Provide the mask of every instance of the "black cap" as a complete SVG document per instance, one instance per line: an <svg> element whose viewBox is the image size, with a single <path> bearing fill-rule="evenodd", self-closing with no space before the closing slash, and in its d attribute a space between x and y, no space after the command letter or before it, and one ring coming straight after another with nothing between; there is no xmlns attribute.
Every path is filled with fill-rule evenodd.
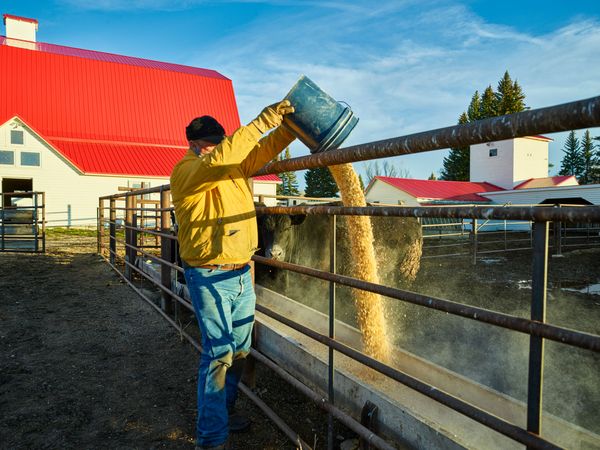
<svg viewBox="0 0 600 450"><path fill-rule="evenodd" d="M206 115L193 119L186 128L186 136L188 141L197 140L202 140L213 143L218 144L222 141L225 135L225 130L217 120L210 116Z"/></svg>

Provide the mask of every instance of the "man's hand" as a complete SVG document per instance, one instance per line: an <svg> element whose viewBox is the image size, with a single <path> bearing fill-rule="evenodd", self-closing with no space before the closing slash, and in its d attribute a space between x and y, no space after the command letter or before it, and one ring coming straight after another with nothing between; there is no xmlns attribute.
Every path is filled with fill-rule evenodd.
<svg viewBox="0 0 600 450"><path fill-rule="evenodd" d="M294 112L294 108L288 100L283 100L281 102L268 106L260 113L258 117L251 122L256 126L261 133L265 133L267 131L280 125L283 120L283 116Z"/></svg>

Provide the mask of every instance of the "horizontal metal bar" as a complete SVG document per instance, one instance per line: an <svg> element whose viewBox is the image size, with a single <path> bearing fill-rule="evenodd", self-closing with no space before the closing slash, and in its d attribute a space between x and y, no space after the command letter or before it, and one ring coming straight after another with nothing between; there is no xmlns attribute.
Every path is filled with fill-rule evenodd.
<svg viewBox="0 0 600 450"><path fill-rule="evenodd" d="M201 351L201 347L181 328L159 307L140 290L129 280L125 277L123 273L114 265L110 263L109 259L104 256L105 255L100 255L117 274L141 297L148 303L168 321L172 325L177 328L184 337L194 345L198 351Z"/></svg>
<svg viewBox="0 0 600 450"><path fill-rule="evenodd" d="M313 401L321 408L330 413L337 419L372 445L382 450L395 450L392 446L344 412L333 405L325 398L295 378L275 363L251 347L251 355Z"/></svg>
<svg viewBox="0 0 600 450"><path fill-rule="evenodd" d="M559 105L526 111L418 133L314 154L309 156L288 159L269 163L253 176L279 173L367 160L410 154L455 147L463 147L476 144L520 137L600 126L600 96Z"/></svg>
<svg viewBox="0 0 600 450"><path fill-rule="evenodd" d="M161 282L154 279L149 275L144 272L138 267L126 260L125 261L125 265L130 267L136 272L145 278L160 289L166 292L172 296L176 300L192 312L194 312L193 306L187 301L178 295L168 288L161 284Z"/></svg>
<svg viewBox="0 0 600 450"><path fill-rule="evenodd" d="M143 233L162 237L163 238L174 240L177 240L177 236L170 234L168 234L157 231L144 228L136 227L130 225L124 224L122 228L125 229L138 231ZM139 221L139 216L138 219Z"/></svg>
<svg viewBox="0 0 600 450"><path fill-rule="evenodd" d="M410 303L445 312L486 323L532 335L538 336L589 350L600 351L600 336L590 334L559 327L497 312L424 295L368 282L354 278L294 264L282 262L259 256L254 255L251 260L273 267L289 270L325 280L371 292Z"/></svg>
<svg viewBox="0 0 600 450"><path fill-rule="evenodd" d="M484 411L436 388L436 387L423 382L366 355L337 341L300 324L257 303L256 309L261 312L325 345L332 348L361 363L411 388L424 395L437 401L470 418L491 428L496 431L532 448L541 449L558 449L561 448L517 426Z"/></svg>
<svg viewBox="0 0 600 450"><path fill-rule="evenodd" d="M600 222L600 206L587 206L583 208L566 207L562 208L528 207L485 206L463 207L380 207L376 206L358 207L348 207L328 205L304 205L300 206L283 207L279 206L271 207L256 207L257 214L276 214L280 215L289 214L340 215L352 215L398 217L442 217L457 218L530 220L535 221L588 222Z"/></svg>
<svg viewBox="0 0 600 450"><path fill-rule="evenodd" d="M137 247L127 243L125 243L125 246L133 249L137 251L145 256L149 257L159 262L160 263L170 267L180 272L180 273L184 273L185 272L183 268L175 264L165 260L157 256L142 250L141 251L139 246Z"/></svg>
<svg viewBox="0 0 600 450"><path fill-rule="evenodd" d="M313 450L304 440L300 438L299 434L290 427L257 395L243 383L239 383L239 390L242 392L262 410L263 412L278 428L284 432L291 442L293 442L298 450ZM259 352L255 352L254 355Z"/></svg>

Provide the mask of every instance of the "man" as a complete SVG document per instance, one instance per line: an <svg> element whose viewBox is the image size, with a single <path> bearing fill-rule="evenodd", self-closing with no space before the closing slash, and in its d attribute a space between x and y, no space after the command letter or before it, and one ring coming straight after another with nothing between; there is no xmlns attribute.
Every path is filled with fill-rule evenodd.
<svg viewBox="0 0 600 450"><path fill-rule="evenodd" d="M202 343L198 381L197 449L225 449L229 431L241 430L249 425L248 419L235 414L233 410L245 358L249 351L254 318L255 296L248 262L258 246L256 215L248 178L285 148L294 140L294 135L280 126L284 115L294 111L288 100L266 107L258 117L227 137L223 128L213 117L204 116L194 119L185 130L190 149L174 168L171 177L171 192L178 224L178 241L187 284L201 331ZM265 132L277 127L268 137L260 138Z"/></svg>

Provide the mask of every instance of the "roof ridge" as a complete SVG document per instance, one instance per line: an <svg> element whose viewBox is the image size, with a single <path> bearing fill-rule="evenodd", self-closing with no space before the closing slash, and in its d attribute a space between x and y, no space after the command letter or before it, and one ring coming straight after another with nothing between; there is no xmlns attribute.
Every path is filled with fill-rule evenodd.
<svg viewBox="0 0 600 450"><path fill-rule="evenodd" d="M100 139L74 138L66 137L46 136L47 139L55 141L71 142L92 143L105 144L128 145L138 146L153 147L167 148L184 149L189 148L186 146L165 144L149 143L140 142L124 141L105 139L104 140Z"/></svg>
<svg viewBox="0 0 600 450"><path fill-rule="evenodd" d="M8 40L15 40L25 42L30 42L35 44L35 49L25 49L32 51L37 51L67 56L114 63L164 70L160 66L169 67L169 70L176 71L183 73L198 74L209 77L220 79L231 80L215 70L174 63L131 56L116 53L106 52L43 42L38 41L34 42L21 40L0 35L0 45L5 45ZM108 59L94 58L93 55L106 55ZM68 50L65 52L59 52L58 49L63 49ZM117 58L125 59L118 62ZM177 67L182 70L176 70Z"/></svg>

